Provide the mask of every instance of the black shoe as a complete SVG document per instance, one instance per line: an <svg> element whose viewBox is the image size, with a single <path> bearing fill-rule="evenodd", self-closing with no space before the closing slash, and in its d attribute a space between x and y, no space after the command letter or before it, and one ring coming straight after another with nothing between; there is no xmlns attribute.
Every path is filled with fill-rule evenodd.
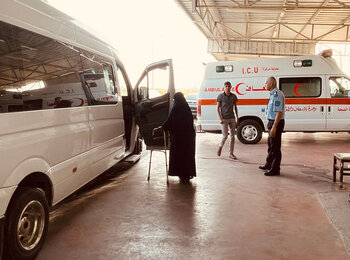
<svg viewBox="0 0 350 260"><path fill-rule="evenodd" d="M280 175L280 172L269 170L271 171L267 171L263 174L266 176L276 176Z"/></svg>
<svg viewBox="0 0 350 260"><path fill-rule="evenodd" d="M185 183L191 182L190 181L190 179L194 178L192 177L194 176L182 176L180 177L179 175L180 181L180 182Z"/></svg>
<svg viewBox="0 0 350 260"><path fill-rule="evenodd" d="M265 165L263 166L259 166L259 169L265 170L269 170L271 167L269 167Z"/></svg>

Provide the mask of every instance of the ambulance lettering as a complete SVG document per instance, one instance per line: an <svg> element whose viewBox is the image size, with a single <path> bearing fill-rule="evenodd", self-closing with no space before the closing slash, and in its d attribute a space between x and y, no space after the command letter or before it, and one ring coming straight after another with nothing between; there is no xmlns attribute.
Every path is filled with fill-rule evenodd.
<svg viewBox="0 0 350 260"><path fill-rule="evenodd" d="M339 107L338 106L337 111L341 112L345 112L350 111L350 107L345 107L343 108Z"/></svg>
<svg viewBox="0 0 350 260"><path fill-rule="evenodd" d="M313 106L306 106L302 107L298 106L286 106L285 111L288 112L313 112L317 111L317 107Z"/></svg>
<svg viewBox="0 0 350 260"><path fill-rule="evenodd" d="M224 91L224 88L205 88L204 92L219 92Z"/></svg>
<svg viewBox="0 0 350 260"><path fill-rule="evenodd" d="M266 67L261 68L264 70L262 71L277 71L280 69L277 67L272 67L270 68Z"/></svg>
<svg viewBox="0 0 350 260"><path fill-rule="evenodd" d="M234 87L234 91L239 95L244 95L248 92L253 91L266 91L265 85L260 88L254 88L254 86L250 86L245 83L239 83Z"/></svg>
<svg viewBox="0 0 350 260"><path fill-rule="evenodd" d="M59 93L62 94L70 94L74 93L74 89L66 89L64 90L59 90Z"/></svg>
<svg viewBox="0 0 350 260"><path fill-rule="evenodd" d="M242 68L242 74L257 74L259 72L259 68L257 67L252 67L254 68L250 67L245 67L247 68Z"/></svg>

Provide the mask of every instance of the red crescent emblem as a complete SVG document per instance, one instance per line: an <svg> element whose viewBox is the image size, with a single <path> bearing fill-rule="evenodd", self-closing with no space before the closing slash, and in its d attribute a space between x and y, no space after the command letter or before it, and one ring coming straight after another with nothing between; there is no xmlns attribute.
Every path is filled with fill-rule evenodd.
<svg viewBox="0 0 350 260"><path fill-rule="evenodd" d="M303 85L303 83L297 83L294 87L294 92L296 95L297 96L305 96L303 95L298 93L297 89L298 87Z"/></svg>
<svg viewBox="0 0 350 260"><path fill-rule="evenodd" d="M240 83L238 84L237 84L235 88L235 92L240 95L244 95L247 93L240 93L238 90L239 86L243 84L245 85L245 83Z"/></svg>

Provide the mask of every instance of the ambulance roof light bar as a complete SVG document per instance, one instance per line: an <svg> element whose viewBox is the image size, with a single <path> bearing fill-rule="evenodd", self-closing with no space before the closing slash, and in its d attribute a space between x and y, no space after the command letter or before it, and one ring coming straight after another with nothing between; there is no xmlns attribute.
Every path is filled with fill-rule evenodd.
<svg viewBox="0 0 350 260"><path fill-rule="evenodd" d="M328 58L332 57L333 51L332 49L328 49L321 51L319 54L319 55L325 57L323 58Z"/></svg>
<svg viewBox="0 0 350 260"><path fill-rule="evenodd" d="M233 66L231 65L223 65L219 66L216 66L216 71L217 73L226 72L233 72Z"/></svg>
<svg viewBox="0 0 350 260"><path fill-rule="evenodd" d="M295 68L306 67L311 67L312 65L312 60L308 59L310 60L295 60L293 61L293 65Z"/></svg>

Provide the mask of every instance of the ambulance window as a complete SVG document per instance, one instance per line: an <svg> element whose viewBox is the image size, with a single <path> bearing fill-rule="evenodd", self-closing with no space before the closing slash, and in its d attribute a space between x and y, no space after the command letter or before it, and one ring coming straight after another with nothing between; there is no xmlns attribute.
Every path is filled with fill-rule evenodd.
<svg viewBox="0 0 350 260"><path fill-rule="evenodd" d="M350 98L350 80L344 77L330 77L329 82L330 90L330 94L332 98Z"/></svg>
<svg viewBox="0 0 350 260"><path fill-rule="evenodd" d="M293 98L314 97L319 97L321 94L321 78L311 77L313 78L310 77L306 78L281 78L279 83L281 89L286 97Z"/></svg>

